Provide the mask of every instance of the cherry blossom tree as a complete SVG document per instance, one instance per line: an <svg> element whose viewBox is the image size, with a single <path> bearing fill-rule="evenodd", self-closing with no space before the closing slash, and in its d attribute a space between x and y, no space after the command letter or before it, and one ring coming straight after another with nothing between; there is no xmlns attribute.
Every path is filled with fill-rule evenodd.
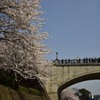
<svg viewBox="0 0 100 100"><path fill-rule="evenodd" d="M76 94L75 96L75 91L74 90L70 88L68 88L64 89L61 93L61 100L79 100L79 98Z"/></svg>
<svg viewBox="0 0 100 100"><path fill-rule="evenodd" d="M49 65L52 64L45 59L44 58L44 54L50 53L49 52L49 50L46 45L43 44L43 40L48 38L48 33L46 32L41 32L41 29L44 23L44 19L39 16L44 13L39 10L41 8L40 5L40 0L0 0L0 49L0 68L9 69L11 69L17 72L25 78L31 78L35 76L38 77L45 77L49 75Z"/></svg>

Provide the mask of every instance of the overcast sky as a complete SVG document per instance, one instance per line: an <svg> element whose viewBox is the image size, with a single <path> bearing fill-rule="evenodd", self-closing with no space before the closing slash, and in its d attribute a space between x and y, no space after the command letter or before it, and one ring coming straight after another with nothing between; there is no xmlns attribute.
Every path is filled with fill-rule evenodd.
<svg viewBox="0 0 100 100"><path fill-rule="evenodd" d="M44 14L43 16L45 19L46 24L45 25L43 29L43 31L48 31L50 37L54 37L46 41L48 46L52 49L52 52L49 56L48 54L48 59L55 59L55 53L58 52L59 54L59 59L69 58L73 58L80 57L80 58L87 57L100 57L100 0L42 0L42 4L41 5L44 12ZM92 90L96 91L99 93L100 93L100 89L98 84L100 84L100 82L96 81L92 81L92 83L89 83L88 82L84 85L90 86ZM82 85L79 86L83 86L83 83ZM91 84L91 86L89 85ZM96 87L97 85L97 89Z"/></svg>

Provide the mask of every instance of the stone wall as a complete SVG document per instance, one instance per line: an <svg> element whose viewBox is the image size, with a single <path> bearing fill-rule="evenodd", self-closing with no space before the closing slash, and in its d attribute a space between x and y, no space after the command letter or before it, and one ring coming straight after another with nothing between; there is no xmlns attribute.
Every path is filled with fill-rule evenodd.
<svg viewBox="0 0 100 100"><path fill-rule="evenodd" d="M97 73L100 72L100 66L98 65L84 65L86 66L82 65L76 65L78 66L73 65L69 66L65 65L61 65L57 66L59 65L54 65L54 67L53 65L51 69L52 71L51 76L50 77L46 83L46 88L50 97L51 97L51 100L58 100L57 95L57 91L59 87L70 80L72 80L77 77L83 76L87 74Z"/></svg>

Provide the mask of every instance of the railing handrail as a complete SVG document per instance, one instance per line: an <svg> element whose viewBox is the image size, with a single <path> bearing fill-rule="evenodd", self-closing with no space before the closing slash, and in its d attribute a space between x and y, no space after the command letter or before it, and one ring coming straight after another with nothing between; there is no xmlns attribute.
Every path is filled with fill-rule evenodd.
<svg viewBox="0 0 100 100"><path fill-rule="evenodd" d="M87 62L87 64L100 63L100 57L98 58L94 57L96 58L86 58L88 57L81 59L80 58L72 59L60 59L62 60L57 59L53 60L53 63L56 64L86 64Z"/></svg>

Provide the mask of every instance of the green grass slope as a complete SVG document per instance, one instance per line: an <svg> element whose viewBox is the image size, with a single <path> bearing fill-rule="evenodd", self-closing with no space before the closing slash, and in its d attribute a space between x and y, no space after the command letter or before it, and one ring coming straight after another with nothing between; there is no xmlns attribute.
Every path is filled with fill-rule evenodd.
<svg viewBox="0 0 100 100"><path fill-rule="evenodd" d="M0 100L46 100L45 96L42 95L40 91L37 90L32 88L28 88L22 87L20 86L18 90L15 90L9 87L8 87L1 85L0 86Z"/></svg>

